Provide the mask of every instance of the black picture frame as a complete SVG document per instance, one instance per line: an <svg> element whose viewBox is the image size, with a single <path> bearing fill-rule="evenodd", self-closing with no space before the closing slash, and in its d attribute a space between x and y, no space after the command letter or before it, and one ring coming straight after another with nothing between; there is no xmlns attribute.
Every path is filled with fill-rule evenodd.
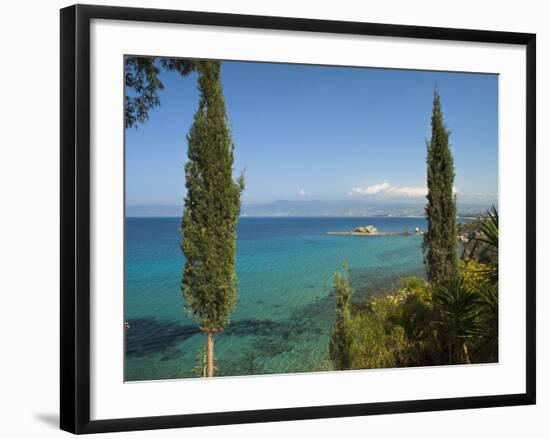
<svg viewBox="0 0 550 439"><path fill-rule="evenodd" d="M60 62L61 108L60 114L61 148L61 270L60 305L61 309L60 390L60 427L75 434L276 421L446 410L536 404L536 317L535 313L536 291L536 43L536 34L352 22L168 10L80 5L74 5L61 10L60 31L61 58ZM526 226L526 392L515 394L390 402L193 414L117 419L90 420L90 141L90 23L92 19L121 20L312 32L510 44L526 46L526 161L527 165Z"/></svg>

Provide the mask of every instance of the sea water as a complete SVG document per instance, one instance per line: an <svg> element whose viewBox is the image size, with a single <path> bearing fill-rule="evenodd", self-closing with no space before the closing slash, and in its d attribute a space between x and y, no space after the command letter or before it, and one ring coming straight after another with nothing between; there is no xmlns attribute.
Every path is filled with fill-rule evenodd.
<svg viewBox="0 0 550 439"><path fill-rule="evenodd" d="M358 226L372 225L385 232L414 232L415 228L426 229L425 218L392 217L298 218L278 217L260 218L244 217L239 220L237 248L238 301L229 326L214 338L217 375L224 376L318 371L331 370L328 349L335 312L335 304L332 283L333 273L341 269L343 261L348 261L350 281L354 290L353 300L359 301L376 294L381 294L397 285L401 276L423 276L422 236L418 234L374 237L330 235L326 232L349 231ZM206 337L198 328L196 321L183 308L184 302L180 287L184 258L180 249L179 218L125 218L125 286L124 299L126 328L125 333L125 378L129 381L194 377L198 354L204 347Z"/></svg>

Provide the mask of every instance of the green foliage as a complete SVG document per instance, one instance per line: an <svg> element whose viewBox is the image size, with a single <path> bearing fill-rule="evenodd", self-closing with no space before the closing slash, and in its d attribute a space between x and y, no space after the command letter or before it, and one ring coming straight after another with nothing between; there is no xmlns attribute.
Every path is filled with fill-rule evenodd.
<svg viewBox="0 0 550 439"><path fill-rule="evenodd" d="M132 56L125 56L124 61L125 89L125 128L135 127L149 119L150 110L160 105L160 99L157 91L164 89L164 85L159 78L160 66L169 71L174 71L179 72L182 76L186 76L197 68L197 61L175 58L160 58L159 62L156 57Z"/></svg>
<svg viewBox="0 0 550 439"><path fill-rule="evenodd" d="M469 259L459 261L459 267L465 288L472 292L476 292L481 284L487 282L488 278L487 274L490 269L490 264L483 263L470 259Z"/></svg>
<svg viewBox="0 0 550 439"><path fill-rule="evenodd" d="M482 362L494 362L498 360L498 283L494 279L494 265L469 260L461 262L461 271L465 287L476 296L477 310L476 319L471 329L472 336L469 342L472 347L472 356L475 361Z"/></svg>
<svg viewBox="0 0 550 439"><path fill-rule="evenodd" d="M476 295L477 305L477 313L475 322L471 330L473 336L470 342L472 349L472 357L478 362L498 362L498 244L499 236L498 213L497 208L493 206L479 222L479 231L475 233L474 238L481 248L478 259L483 262L469 260L461 262L461 271L466 287Z"/></svg>
<svg viewBox="0 0 550 439"><path fill-rule="evenodd" d="M384 318L383 310L378 309L377 312L359 313L355 314L350 326L351 340L350 348L351 360L350 369L357 369L386 368L395 366L395 359L393 354L390 350L390 341L386 331L386 322ZM395 334L397 339L400 334Z"/></svg>
<svg viewBox="0 0 550 439"><path fill-rule="evenodd" d="M439 93L435 89L431 122L432 131L431 138L427 145L427 184L428 188L426 212L427 230L424 235L423 248L428 280L434 285L451 281L457 276L458 270L456 214L456 201L453 193L454 171L453 158L449 143L449 134L444 123Z"/></svg>
<svg viewBox="0 0 550 439"><path fill-rule="evenodd" d="M498 303L498 284L490 282L484 282L478 286L478 301L479 309L476 324L473 330L474 337L473 344L473 350L475 357L484 362L494 362L498 361Z"/></svg>
<svg viewBox="0 0 550 439"><path fill-rule="evenodd" d="M490 263L487 273L490 278L493 282L498 282L498 255L499 233L499 221L498 212L495 206L491 206L491 208L487 213L486 217L481 220L481 236L475 238L476 240L484 245L484 247L481 252L482 257Z"/></svg>
<svg viewBox="0 0 550 439"><path fill-rule="evenodd" d="M484 236L477 239L486 244L488 253L494 256L498 256L499 232L499 217L498 212L494 204L487 213L487 215L482 219L481 224L481 230Z"/></svg>
<svg viewBox="0 0 550 439"><path fill-rule="evenodd" d="M163 68L169 71L179 72L178 73L183 76L186 76L195 71L199 68L199 62L195 60L190 59L176 58L160 58L160 62Z"/></svg>
<svg viewBox="0 0 550 439"><path fill-rule="evenodd" d="M487 265L471 261L461 263L460 275L452 281L435 287L420 278L403 278L401 287L393 293L370 299L367 304L350 305L349 332L350 369L360 369L493 362L498 360L498 286L492 283L485 273Z"/></svg>
<svg viewBox="0 0 550 439"><path fill-rule="evenodd" d="M200 100L193 124L187 137L188 145L188 161L185 167L186 181L186 191L181 229L183 236L181 247L186 259L181 286L187 310L194 314L202 330L208 333L218 332L228 324L230 315L236 304L237 296L237 281L235 272L236 228L240 211L240 196L244 186L244 179L242 175L236 182L233 178L234 146L228 124L220 76L220 63L213 61L203 61L198 64Z"/></svg>
<svg viewBox="0 0 550 439"><path fill-rule="evenodd" d="M329 347L329 353L334 366L338 370L346 370L351 368L351 324L350 301L353 291L350 286L347 273L348 269L347 264L343 263L343 273L335 272L333 278L333 285L335 290L336 306L336 318Z"/></svg>
<svg viewBox="0 0 550 439"><path fill-rule="evenodd" d="M437 318L436 323L439 329L439 335L443 349L448 357L448 364L471 363L467 341L472 338L478 311L477 295L467 287L461 275L442 284L437 285L433 293L433 297L434 307L437 313Z"/></svg>
<svg viewBox="0 0 550 439"><path fill-rule="evenodd" d="M402 366L413 366L437 363L439 359L439 354L436 329L433 324L434 316L432 289L430 285L421 278L405 278L401 280L404 287L397 293L398 300L394 300L396 306L390 321L403 329L407 342L406 349L401 352L398 364Z"/></svg>
<svg viewBox="0 0 550 439"><path fill-rule="evenodd" d="M158 76L160 70L155 63L155 57L147 57L125 56L125 84L126 88L125 101L125 127L128 128L144 122L148 119L149 110L161 104L158 94L158 90L162 90L164 87ZM132 90L132 96L127 92Z"/></svg>
<svg viewBox="0 0 550 439"><path fill-rule="evenodd" d="M193 370L194 375L201 378L207 377L207 348L204 344L199 350L198 354L195 358L196 364Z"/></svg>
<svg viewBox="0 0 550 439"><path fill-rule="evenodd" d="M394 293L370 299L366 307L357 305L353 306L350 323L351 348L350 346L351 369L381 368L410 366L430 364L435 362L433 353L436 340L430 323L432 319L432 308L431 291L429 285L421 279L415 278L404 278L402 282L402 287Z"/></svg>

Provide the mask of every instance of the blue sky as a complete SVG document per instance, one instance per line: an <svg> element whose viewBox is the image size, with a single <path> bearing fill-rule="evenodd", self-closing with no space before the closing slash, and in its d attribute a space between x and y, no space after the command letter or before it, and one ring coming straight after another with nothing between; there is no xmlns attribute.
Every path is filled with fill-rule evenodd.
<svg viewBox="0 0 550 439"><path fill-rule="evenodd" d="M455 161L455 185L459 202L487 204L496 201L498 188L498 77L494 75L259 63L223 62L222 78L229 119L236 147L235 171L245 170L246 186L243 203L265 203L276 200L328 200L357 199L424 203L426 142L430 135L430 120L434 86L438 86ZM126 130L126 205L180 205L184 194L184 164L186 160L186 135L191 125L198 100L195 74L183 78L174 73L162 72L160 77L166 88L160 92L161 106L152 110L146 124Z"/></svg>

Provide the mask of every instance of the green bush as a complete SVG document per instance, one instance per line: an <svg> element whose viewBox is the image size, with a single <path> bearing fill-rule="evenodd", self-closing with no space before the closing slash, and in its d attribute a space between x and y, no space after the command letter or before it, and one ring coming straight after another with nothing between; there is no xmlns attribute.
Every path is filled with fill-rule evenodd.
<svg viewBox="0 0 550 439"><path fill-rule="evenodd" d="M455 280L435 289L422 278L403 278L400 287L394 293L370 299L367 303L350 305L350 311L345 313L345 330L335 331L331 342L332 357L338 369L364 369L491 362L498 361L498 285L491 283L484 264L469 262L461 264L460 276ZM346 362L336 364L334 354L344 339Z"/></svg>
<svg viewBox="0 0 550 439"><path fill-rule="evenodd" d="M416 366L434 363L438 357L437 345L434 330L431 324L433 317L433 311L430 286L423 280L418 278L403 278L401 287L394 293L370 299L366 306L354 306L352 312L351 325L351 369L399 367Z"/></svg>

